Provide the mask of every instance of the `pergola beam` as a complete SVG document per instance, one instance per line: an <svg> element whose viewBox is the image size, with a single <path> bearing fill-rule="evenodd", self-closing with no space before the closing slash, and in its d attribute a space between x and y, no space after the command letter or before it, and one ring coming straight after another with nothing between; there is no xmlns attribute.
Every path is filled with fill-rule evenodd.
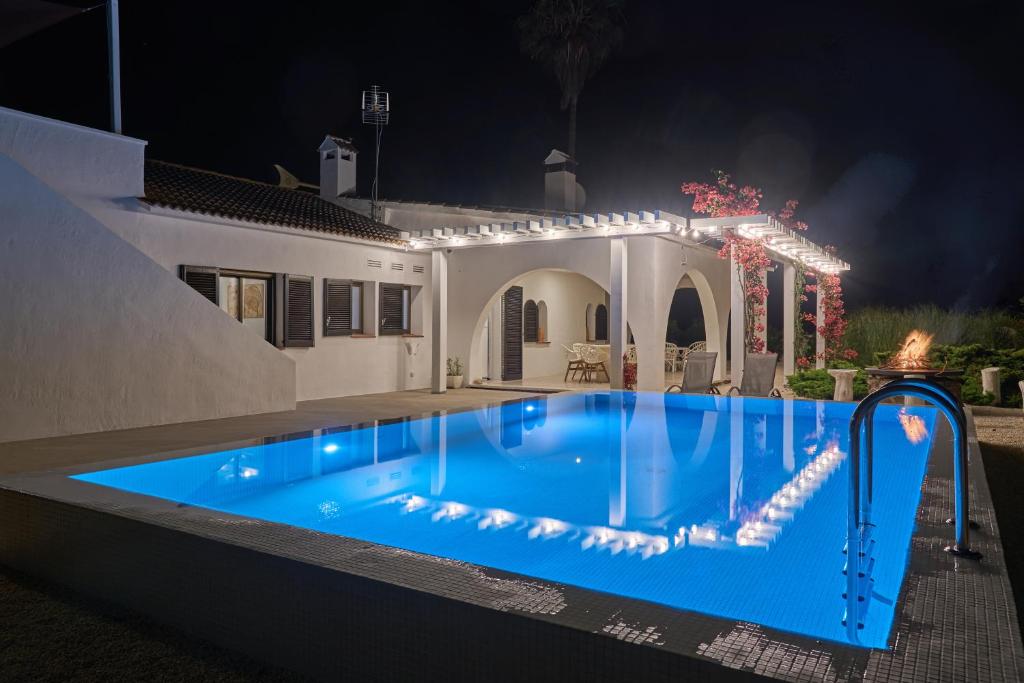
<svg viewBox="0 0 1024 683"><path fill-rule="evenodd" d="M535 241L641 235L659 235L676 236L681 241L689 231L697 239L712 238L723 239L731 232L744 237L762 239L774 257L787 263L797 263L821 272L833 273L849 270L850 265L767 214L713 218L686 218L660 210L641 210L606 213L537 216L525 221L401 232L401 237L409 242L411 249L462 248L511 243L525 244Z"/></svg>

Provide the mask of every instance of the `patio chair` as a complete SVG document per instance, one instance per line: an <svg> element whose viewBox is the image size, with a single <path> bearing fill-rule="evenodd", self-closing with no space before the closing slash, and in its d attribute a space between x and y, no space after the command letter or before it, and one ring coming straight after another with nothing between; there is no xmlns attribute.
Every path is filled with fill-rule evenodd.
<svg viewBox="0 0 1024 683"><path fill-rule="evenodd" d="M717 352L693 351L687 355L687 361L684 366L682 384L674 385L665 390L667 394L674 390L680 393L720 393L713 385L714 370L717 359Z"/></svg>
<svg viewBox="0 0 1024 683"><path fill-rule="evenodd" d="M763 397L781 397L781 393L774 385L778 353L746 353L744 361L744 368L740 386L734 386L729 389L729 395L735 393L740 396Z"/></svg>
<svg viewBox="0 0 1024 683"><path fill-rule="evenodd" d="M679 347L673 343L665 343L664 358L665 367L672 372L676 371L679 358Z"/></svg>
<svg viewBox="0 0 1024 683"><path fill-rule="evenodd" d="M583 361L579 349L580 344L574 344L571 348L562 343L561 347L565 350L567 358L567 366L565 376L563 381L568 381L571 372L573 380L577 373L583 371Z"/></svg>
<svg viewBox="0 0 1024 683"><path fill-rule="evenodd" d="M581 345L580 351L583 364L582 370L583 374L581 381L585 381L589 382L593 381L594 373L600 371L604 373L606 380L610 382L610 376L606 368L604 354L593 345Z"/></svg>

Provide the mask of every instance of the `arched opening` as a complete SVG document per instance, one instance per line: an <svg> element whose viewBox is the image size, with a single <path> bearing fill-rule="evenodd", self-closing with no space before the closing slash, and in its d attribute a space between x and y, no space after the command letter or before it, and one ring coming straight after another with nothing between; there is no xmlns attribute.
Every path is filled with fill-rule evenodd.
<svg viewBox="0 0 1024 683"><path fill-rule="evenodd" d="M666 322L665 345L666 382L681 381L687 354L695 349L718 353L714 377L720 378L724 369L725 358L722 352L718 312L711 288L706 278L700 271L692 269L685 272L678 281L670 305Z"/></svg>
<svg viewBox="0 0 1024 683"><path fill-rule="evenodd" d="M574 271L549 268L529 271L505 283L484 306L469 343L470 357L467 365L469 381L484 379L490 382L528 382L532 380L543 380L540 385L559 384L574 381L565 377L574 344L602 344L597 338L599 331L606 348L601 350L607 355L611 352L607 347L609 326L606 290L590 278ZM506 358L520 354L519 371L510 373ZM603 373L597 373L594 383L607 382ZM518 315L515 308L516 295L521 302ZM511 299L506 295L513 290L517 290Z"/></svg>
<svg viewBox="0 0 1024 683"><path fill-rule="evenodd" d="M595 340L599 342L607 342L609 338L608 329L608 312L607 308L604 304L600 304L596 307L595 314L595 326L594 330L595 336Z"/></svg>

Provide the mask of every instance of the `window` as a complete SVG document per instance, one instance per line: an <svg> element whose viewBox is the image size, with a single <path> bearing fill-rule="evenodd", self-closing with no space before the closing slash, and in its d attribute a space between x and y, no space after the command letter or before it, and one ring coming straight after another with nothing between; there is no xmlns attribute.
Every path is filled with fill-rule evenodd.
<svg viewBox="0 0 1024 683"><path fill-rule="evenodd" d="M283 347L314 347L313 318L313 277L287 274L280 276L283 286L283 314L281 322L281 342Z"/></svg>
<svg viewBox="0 0 1024 683"><path fill-rule="evenodd" d="M523 308L523 336L524 342L530 343L534 343L539 341L538 329L539 325L539 311L537 303L532 300L527 300Z"/></svg>
<svg viewBox="0 0 1024 683"><path fill-rule="evenodd" d="M362 308L363 282L335 279L324 279L323 336L342 336L363 333L363 326Z"/></svg>
<svg viewBox="0 0 1024 683"><path fill-rule="evenodd" d="M180 266L180 277L194 289L248 329L261 336L268 341L273 341L274 332L272 310L274 280L272 274L224 269L210 267Z"/></svg>
<svg viewBox="0 0 1024 683"><path fill-rule="evenodd" d="M595 314L595 337L597 341L607 341L609 337L608 330L608 312L607 308L604 304L600 304L596 307Z"/></svg>
<svg viewBox="0 0 1024 683"><path fill-rule="evenodd" d="M403 285L381 283L379 291L380 296L379 313L380 322L379 331L381 335L397 335L410 333L410 306L411 294L409 286Z"/></svg>

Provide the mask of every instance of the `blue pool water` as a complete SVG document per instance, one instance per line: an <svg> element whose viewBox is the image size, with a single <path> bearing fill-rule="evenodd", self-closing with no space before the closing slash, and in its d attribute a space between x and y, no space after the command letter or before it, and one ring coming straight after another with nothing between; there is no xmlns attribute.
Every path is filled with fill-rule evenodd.
<svg viewBox="0 0 1024 683"><path fill-rule="evenodd" d="M306 436L184 458L76 475L78 480L236 514L355 538L821 638L871 647L885 647L902 581L931 438L913 444L904 433L895 406L880 406L876 420L873 590L864 615L864 628L851 638L843 624L844 567L850 404L637 393L600 392L552 396L436 417L318 431ZM936 415L928 407L911 412L931 435Z"/></svg>

